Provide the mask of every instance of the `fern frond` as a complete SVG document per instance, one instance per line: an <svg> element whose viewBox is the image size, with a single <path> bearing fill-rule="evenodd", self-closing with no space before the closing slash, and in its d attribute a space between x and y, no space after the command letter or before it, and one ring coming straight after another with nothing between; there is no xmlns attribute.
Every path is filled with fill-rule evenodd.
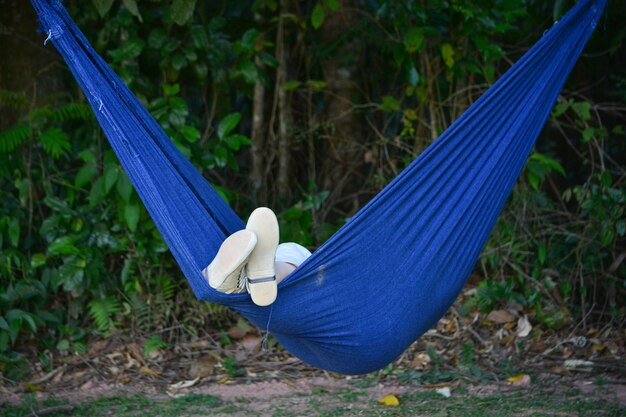
<svg viewBox="0 0 626 417"><path fill-rule="evenodd" d="M119 301L115 297L111 297L104 299L93 299L88 305L89 312L97 327L101 331L105 332L114 327L116 327L112 317L120 311Z"/></svg>
<svg viewBox="0 0 626 417"><path fill-rule="evenodd" d="M52 112L51 117L54 121L63 122L70 120L83 120L85 121L94 119L93 113L89 105L84 103L69 103L62 106Z"/></svg>
<svg viewBox="0 0 626 417"><path fill-rule="evenodd" d="M19 124L11 128L0 133L0 153L8 153L14 150L31 136L31 129L25 124Z"/></svg>
<svg viewBox="0 0 626 417"><path fill-rule="evenodd" d="M161 339L159 336L155 335L156 336L153 336L148 340L144 346L144 356L147 357L149 356L151 352L157 349L169 349L170 345Z"/></svg>
<svg viewBox="0 0 626 417"><path fill-rule="evenodd" d="M201 305L206 311L205 315L208 317L211 322L217 324L218 326L227 324L232 320L234 316L231 310L223 305L209 302L207 304L206 302Z"/></svg>
<svg viewBox="0 0 626 417"><path fill-rule="evenodd" d="M43 105L45 106L38 107L32 110L28 115L28 119L30 126L37 127L41 128L45 123L49 121L53 113L49 105Z"/></svg>
<svg viewBox="0 0 626 417"><path fill-rule="evenodd" d="M132 316L136 326L140 329L145 330L149 326L150 322L150 307L146 301L146 300L136 293L132 293L129 298L129 304L131 308Z"/></svg>
<svg viewBox="0 0 626 417"><path fill-rule="evenodd" d="M159 282L159 288L165 300L169 300L173 298L175 291L176 287L173 280L172 280L171 276L167 275L161 275Z"/></svg>
<svg viewBox="0 0 626 417"><path fill-rule="evenodd" d="M1 104L13 109L18 110L22 108L26 105L27 100L25 95L21 93L13 92L14 91L4 90L0 89L0 104Z"/></svg>
<svg viewBox="0 0 626 417"><path fill-rule="evenodd" d="M58 128L49 128L38 137L38 141L42 144L44 149L46 153L50 155L54 158L59 158L64 151L68 151L72 148L69 139L69 138L65 132Z"/></svg>

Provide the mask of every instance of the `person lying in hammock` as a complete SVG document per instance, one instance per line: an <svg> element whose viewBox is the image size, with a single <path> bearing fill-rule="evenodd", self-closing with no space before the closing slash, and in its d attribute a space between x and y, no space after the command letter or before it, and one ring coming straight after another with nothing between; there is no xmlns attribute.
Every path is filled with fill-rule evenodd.
<svg viewBox="0 0 626 417"><path fill-rule="evenodd" d="M202 272L212 288L225 293L241 293L247 291L251 296L253 302L260 306L267 306L273 303L277 296L277 285L311 255L310 251L298 244L291 242L279 244L279 228L275 213L270 209L263 206L253 211L249 218L245 229L236 232L229 236L221 245L216 256L208 266Z"/></svg>

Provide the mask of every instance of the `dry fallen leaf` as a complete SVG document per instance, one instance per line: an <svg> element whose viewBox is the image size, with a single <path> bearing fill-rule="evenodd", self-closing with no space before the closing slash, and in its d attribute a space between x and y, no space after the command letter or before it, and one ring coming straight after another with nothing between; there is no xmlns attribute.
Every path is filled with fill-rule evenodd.
<svg viewBox="0 0 626 417"><path fill-rule="evenodd" d="M524 315L524 316L518 319L517 328L517 335L520 339L521 338L527 337L530 333L532 329L532 326L529 321L526 315Z"/></svg>
<svg viewBox="0 0 626 417"><path fill-rule="evenodd" d="M442 387L444 388L440 388L436 389L436 393L437 393L447 398L449 398L451 395L451 391L449 387Z"/></svg>
<svg viewBox="0 0 626 417"><path fill-rule="evenodd" d="M199 380L199 378L196 378L192 380L186 380L178 382L179 383L172 384L167 388L170 390L177 390L190 387L196 384Z"/></svg>
<svg viewBox="0 0 626 417"><path fill-rule="evenodd" d="M594 363L590 361L573 359L569 359L564 361L564 367L569 370L584 372L591 372L594 365Z"/></svg>
<svg viewBox="0 0 626 417"><path fill-rule="evenodd" d="M191 364L188 371L188 375L193 379L198 378L205 378L213 374L215 369L216 361L214 357L208 355L199 359Z"/></svg>
<svg viewBox="0 0 626 417"><path fill-rule="evenodd" d="M92 344L88 352L88 355L95 355L99 353L108 347L109 343L109 340L102 340L96 342Z"/></svg>
<svg viewBox="0 0 626 417"><path fill-rule="evenodd" d="M243 338L246 334L246 330L242 328L237 326L233 326L228 330L228 334L231 339L235 340L239 340Z"/></svg>
<svg viewBox="0 0 626 417"><path fill-rule="evenodd" d="M485 319L497 324L503 324L511 322L515 320L515 316L509 312L505 310L492 310Z"/></svg>
<svg viewBox="0 0 626 417"><path fill-rule="evenodd" d="M388 406L396 407L400 405L400 402L398 397L392 394L390 394L378 400L378 403Z"/></svg>
<svg viewBox="0 0 626 417"><path fill-rule="evenodd" d="M248 334L243 337L241 343L245 350L250 351L252 351L259 350L261 346L262 342L262 338L259 336L251 334Z"/></svg>
<svg viewBox="0 0 626 417"><path fill-rule="evenodd" d="M412 364L415 369L423 369L427 368L431 360L429 355L425 353L420 353L415 355L413 359Z"/></svg>
<svg viewBox="0 0 626 417"><path fill-rule="evenodd" d="M156 377L161 375L161 372L154 370L144 366L140 368L140 372L147 375L151 376Z"/></svg>
<svg viewBox="0 0 626 417"><path fill-rule="evenodd" d="M30 392L38 392L43 391L43 388L39 385L29 383L25 382L22 382L20 385L25 389Z"/></svg>
<svg viewBox="0 0 626 417"><path fill-rule="evenodd" d="M526 374L518 374L507 379L507 383L508 382L512 385L518 386L521 387L525 387L530 386L531 380L530 376Z"/></svg>

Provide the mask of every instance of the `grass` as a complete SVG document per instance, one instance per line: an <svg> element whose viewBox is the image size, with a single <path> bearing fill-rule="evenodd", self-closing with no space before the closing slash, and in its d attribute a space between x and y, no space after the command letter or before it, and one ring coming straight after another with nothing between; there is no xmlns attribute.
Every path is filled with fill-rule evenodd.
<svg viewBox="0 0 626 417"><path fill-rule="evenodd" d="M190 394L174 399L153 399L140 394L106 397L74 404L72 409L50 412L50 407L67 406L68 402L49 400L40 404L32 397L27 397L18 405L5 405L0 408L0 417L20 417L41 415L52 416L100 417L105 416L151 417L250 416L295 417L301 415L327 417L350 416L371 416L396 417L400 416L457 417L473 416L498 417L520 416L531 417L556 416L622 417L626 415L626 407L601 397L600 392L584 395L576 390L564 392L546 387L511 393L497 393L484 396L455 393L450 399L432 392L414 391L400 396L401 403L399 407L383 406L361 389L344 389L333 392L317 389L308 394L299 393L273 397L266 400L239 398L226 401L215 396L202 394Z"/></svg>

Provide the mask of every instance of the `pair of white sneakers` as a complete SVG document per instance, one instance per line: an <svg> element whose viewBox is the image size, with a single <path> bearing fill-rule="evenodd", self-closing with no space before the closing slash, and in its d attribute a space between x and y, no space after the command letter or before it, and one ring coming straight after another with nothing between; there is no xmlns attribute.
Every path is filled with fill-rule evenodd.
<svg viewBox="0 0 626 417"><path fill-rule="evenodd" d="M223 242L212 262L202 272L212 288L225 293L240 293L246 291L250 293L253 302L260 306L267 306L273 303L277 296L277 283L275 273L275 259L276 251L279 241L279 229L277 220L273 211L269 208L261 207L253 211L249 218L245 229L234 233Z"/></svg>

